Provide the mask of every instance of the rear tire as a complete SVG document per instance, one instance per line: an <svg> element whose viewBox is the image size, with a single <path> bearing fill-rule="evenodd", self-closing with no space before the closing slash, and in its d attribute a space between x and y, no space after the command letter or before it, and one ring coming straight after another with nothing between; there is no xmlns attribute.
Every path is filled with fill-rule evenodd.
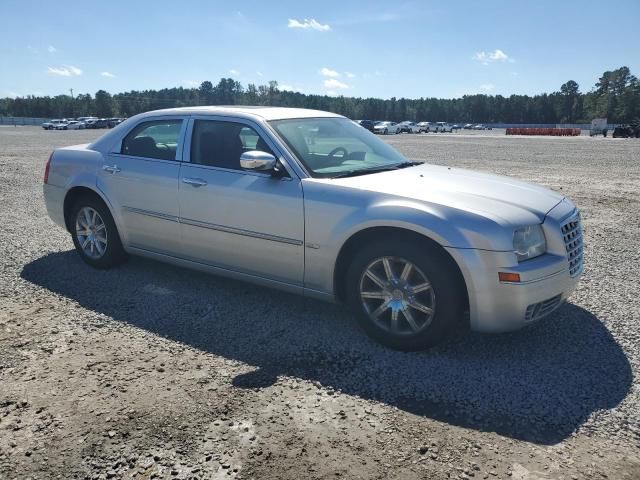
<svg viewBox="0 0 640 480"><path fill-rule="evenodd" d="M84 196L77 201L71 210L69 225L73 242L77 252L85 263L97 269L108 269L121 263L127 258L123 247L113 217L103 201L91 196Z"/></svg>
<svg viewBox="0 0 640 480"><path fill-rule="evenodd" d="M439 344L451 334L462 317L464 303L456 275L449 262L437 248L410 240L401 240L391 244L381 241L370 244L356 254L347 272L346 285L347 302L354 313L361 327L371 338L388 347L403 351L423 350Z"/></svg>

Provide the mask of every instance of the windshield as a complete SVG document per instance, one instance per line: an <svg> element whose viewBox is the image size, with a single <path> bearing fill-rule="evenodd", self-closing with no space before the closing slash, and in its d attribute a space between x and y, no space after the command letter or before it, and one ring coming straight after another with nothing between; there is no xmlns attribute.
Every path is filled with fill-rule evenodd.
<svg viewBox="0 0 640 480"><path fill-rule="evenodd" d="M282 139L304 165L312 176L324 178L338 176L343 173L390 167L406 163L406 159L397 151L368 131L358 126L346 118L306 118L298 119L277 120L269 122Z"/></svg>

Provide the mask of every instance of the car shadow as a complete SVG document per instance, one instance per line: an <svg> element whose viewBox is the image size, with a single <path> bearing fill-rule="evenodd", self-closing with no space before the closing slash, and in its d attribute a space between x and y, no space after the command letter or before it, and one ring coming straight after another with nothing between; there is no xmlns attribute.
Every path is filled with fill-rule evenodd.
<svg viewBox="0 0 640 480"><path fill-rule="evenodd" d="M465 334L427 352L405 353L389 350L369 340L358 328L345 308L135 257L125 265L108 271L93 270L82 262L73 250L46 255L26 265L20 275L23 279L77 302L87 309L210 353L250 364L257 369L231 380L236 387L258 389L270 386L282 375L317 381L325 387L451 424L541 444L554 444L566 438L594 412L615 407L625 398L632 385L632 372L626 355L607 329L593 314L570 303L536 325L518 332L499 335Z"/></svg>

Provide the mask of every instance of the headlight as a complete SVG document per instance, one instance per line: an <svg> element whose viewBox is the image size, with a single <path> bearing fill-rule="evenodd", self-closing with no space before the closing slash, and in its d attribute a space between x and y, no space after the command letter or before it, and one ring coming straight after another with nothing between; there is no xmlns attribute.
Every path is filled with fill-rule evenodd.
<svg viewBox="0 0 640 480"><path fill-rule="evenodd" d="M519 262L534 258L546 252L546 240L541 225L532 225L520 228L514 231L513 240L514 253L515 253Z"/></svg>

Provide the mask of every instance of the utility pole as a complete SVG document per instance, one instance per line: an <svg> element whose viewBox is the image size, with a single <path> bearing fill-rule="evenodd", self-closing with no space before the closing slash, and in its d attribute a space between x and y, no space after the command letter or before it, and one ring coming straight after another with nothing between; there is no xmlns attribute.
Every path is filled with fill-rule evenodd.
<svg viewBox="0 0 640 480"><path fill-rule="evenodd" d="M75 119L75 110L74 105L73 88L70 88L71 100L72 98L71 107L71 112Z"/></svg>
<svg viewBox="0 0 640 480"><path fill-rule="evenodd" d="M74 99L73 94L73 88L70 88L70 92L72 100Z"/></svg>

